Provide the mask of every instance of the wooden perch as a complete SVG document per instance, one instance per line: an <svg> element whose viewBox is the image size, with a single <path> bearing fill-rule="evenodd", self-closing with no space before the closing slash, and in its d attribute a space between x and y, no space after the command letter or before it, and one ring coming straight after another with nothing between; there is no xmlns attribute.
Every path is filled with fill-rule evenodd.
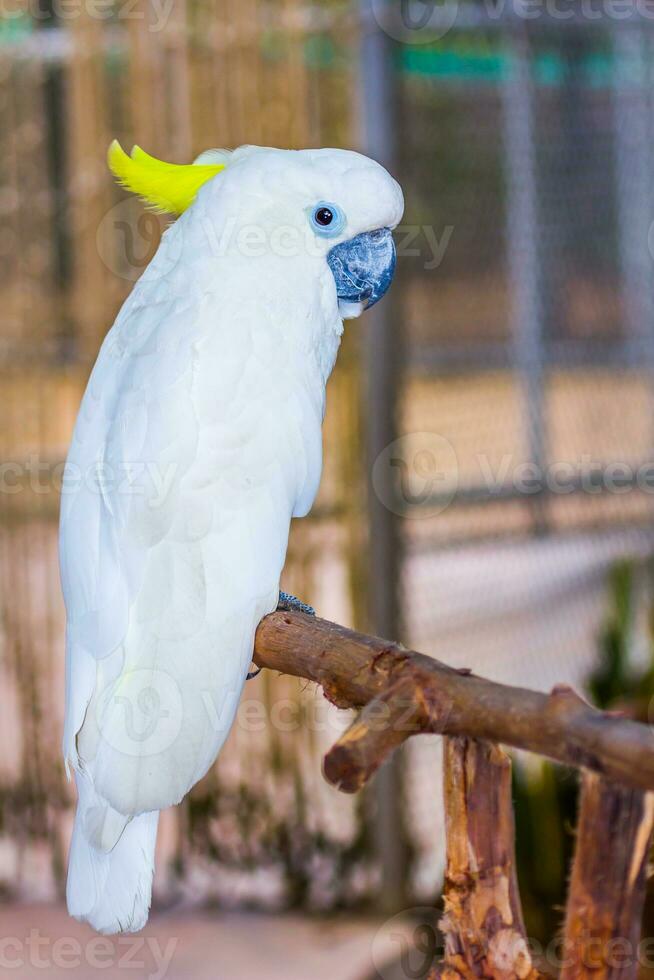
<svg viewBox="0 0 654 980"><path fill-rule="evenodd" d="M415 733L445 734L444 787L447 845L443 919L444 956L429 973L429 980L536 980L544 976L535 966L523 923L515 866L510 760L495 742L529 750L584 770L576 853L566 913L561 980L634 980L637 972L639 931L645 890L646 865L654 821L654 780L654 735L649 727L591 707L568 687L557 686L547 695L482 679L386 641L354 632L325 621L297 613L277 612L264 619L257 630L254 660L259 665L318 682L329 700L341 708L362 708L358 717L325 757L326 778L345 791L357 791L396 747Z"/></svg>
<svg viewBox="0 0 654 980"><path fill-rule="evenodd" d="M447 867L444 889L445 911L440 925L444 938L444 960L430 975L430 980L479 980L486 977L495 980L534 980L541 976L533 964L523 920L515 868L514 827L511 792L511 761L497 745L464 738L446 738L444 748L444 791L447 846Z"/></svg>
<svg viewBox="0 0 654 980"><path fill-rule="evenodd" d="M392 750L414 733L433 733L473 737L532 751L573 767L590 769L624 785L654 791L654 734L648 726L596 710L568 687L558 686L548 695L492 682L387 641L351 631L336 624L307 615L280 611L267 616L257 628L254 659L257 665L318 682L330 701L341 708L368 707L325 758L325 773L330 781L346 791L355 791L370 777Z"/></svg>
<svg viewBox="0 0 654 980"><path fill-rule="evenodd" d="M654 796L641 791L613 785L594 773L585 773L583 778L575 855L567 905L560 980L580 980L591 977L595 980L628 980L637 976L641 921L645 896L646 868L654 820Z"/></svg>

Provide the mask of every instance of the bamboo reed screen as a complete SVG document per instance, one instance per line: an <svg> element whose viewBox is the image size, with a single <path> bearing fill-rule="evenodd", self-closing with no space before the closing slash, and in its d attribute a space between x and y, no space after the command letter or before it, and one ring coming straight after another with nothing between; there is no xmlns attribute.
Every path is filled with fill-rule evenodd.
<svg viewBox="0 0 654 980"><path fill-rule="evenodd" d="M47 897L61 892L72 801L60 759L63 689L63 613L58 582L56 528L61 471L79 400L97 350L120 304L156 248L164 222L144 211L113 185L104 160L112 137L181 163L209 147L257 143L291 147L352 144L353 36L348 10L324 4L309 17L300 0L175 0L167 20L160 25L153 4L139 0L124 18L117 2L111 20L96 19L83 9L67 22L25 20L22 37L0 42L0 275L3 296L0 324L1 419L0 424L0 762L0 888L12 895ZM262 702L265 714L279 713L277 725L238 724L218 764L185 804L164 816L158 887L169 894L186 889L232 901L258 898L271 905L302 899L327 906L366 889L368 877L353 881L362 857L362 825L353 804L322 783L318 759L333 735L333 723L309 717L311 703L295 681L263 677L247 686L245 698ZM358 439L359 427L356 342L347 342L332 388L327 426L330 446L318 516L297 528L292 537L286 584L328 614L353 621L353 584L359 577L360 537Z"/></svg>

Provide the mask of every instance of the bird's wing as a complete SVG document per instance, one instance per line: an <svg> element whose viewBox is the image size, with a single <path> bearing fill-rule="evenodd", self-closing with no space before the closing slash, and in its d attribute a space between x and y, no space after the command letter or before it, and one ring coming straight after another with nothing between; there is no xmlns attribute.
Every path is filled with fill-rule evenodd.
<svg viewBox="0 0 654 980"><path fill-rule="evenodd" d="M92 772L97 790L122 814L157 809L177 801L210 765L232 722L248 665L256 623L274 607L291 516L308 484L318 485L322 394L298 380L269 303L250 297L231 304L188 290L168 291L160 284L135 290L104 344L84 398L67 467L61 519L61 570L67 609L67 710L64 743L65 759Z"/></svg>
<svg viewBox="0 0 654 980"><path fill-rule="evenodd" d="M193 352L184 332L190 304L183 297L155 289L155 276L138 285L128 300L102 346L80 408L64 474L60 521L60 569L67 614L66 712L64 739L64 758L77 766L76 736L81 727L95 685L97 664L116 650L126 636L130 604L138 587L144 550L127 531L137 511L144 518L154 513L160 529L170 517L170 499L159 508L148 506L156 498L167 460L174 455L179 476L193 448L194 423L183 390L189 386ZM165 398L177 405L176 422L166 434L154 420L166 413Z"/></svg>

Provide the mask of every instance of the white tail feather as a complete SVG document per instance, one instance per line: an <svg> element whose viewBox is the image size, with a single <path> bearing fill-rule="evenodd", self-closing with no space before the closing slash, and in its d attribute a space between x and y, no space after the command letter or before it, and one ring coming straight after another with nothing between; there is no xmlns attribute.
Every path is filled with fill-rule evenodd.
<svg viewBox="0 0 654 980"><path fill-rule="evenodd" d="M69 913L80 921L86 921L100 933L136 932L146 924L149 912L154 864L154 854L159 813L155 811L141 814L126 821L122 832L116 831L122 818L95 793L90 776L77 770L78 804L70 849L67 888L67 901ZM98 832L98 825L115 831L110 834ZM97 821L103 808L109 811L105 820Z"/></svg>

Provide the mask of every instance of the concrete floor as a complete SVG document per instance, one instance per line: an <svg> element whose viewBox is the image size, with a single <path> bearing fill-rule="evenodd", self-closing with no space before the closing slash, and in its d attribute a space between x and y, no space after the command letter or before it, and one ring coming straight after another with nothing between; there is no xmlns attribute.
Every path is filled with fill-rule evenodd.
<svg viewBox="0 0 654 980"><path fill-rule="evenodd" d="M292 915L268 916L193 910L154 914L145 930L136 936L99 937L87 927L70 919L61 905L0 905L0 977L27 980L46 977L50 980L126 977L136 980L288 980L364 980L385 975L383 963L387 954L387 925L372 919L312 919ZM392 933L396 937L396 919Z"/></svg>

